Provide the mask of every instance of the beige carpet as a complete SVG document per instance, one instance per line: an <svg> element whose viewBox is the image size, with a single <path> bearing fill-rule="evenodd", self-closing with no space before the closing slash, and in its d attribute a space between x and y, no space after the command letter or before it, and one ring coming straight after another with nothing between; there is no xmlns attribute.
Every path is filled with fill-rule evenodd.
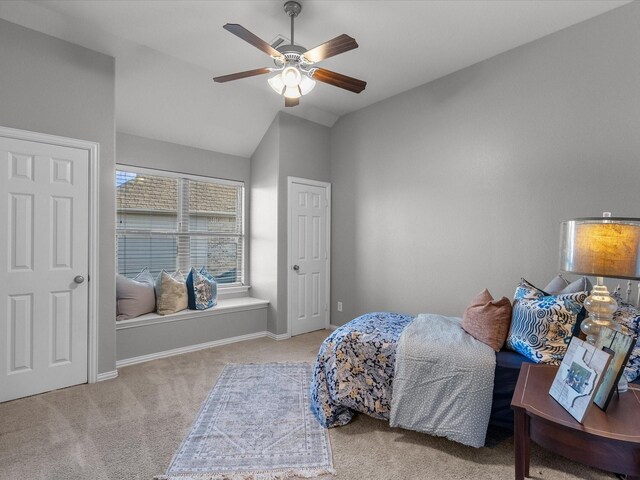
<svg viewBox="0 0 640 480"><path fill-rule="evenodd" d="M5 480L41 479L80 480L110 480L150 479L156 474L163 474L225 363L251 363L289 361L314 361L319 345L329 332L321 331L278 342L265 338L163 359L120 369L118 378L92 385L83 385L15 401L0 404L0 479ZM339 479L391 480L396 479L510 479L514 478L512 438L490 448L473 449L442 439L402 430L389 428L387 423L360 415L349 425L330 430L334 462ZM613 479L612 475L581 466L533 446L531 469L532 479Z"/></svg>

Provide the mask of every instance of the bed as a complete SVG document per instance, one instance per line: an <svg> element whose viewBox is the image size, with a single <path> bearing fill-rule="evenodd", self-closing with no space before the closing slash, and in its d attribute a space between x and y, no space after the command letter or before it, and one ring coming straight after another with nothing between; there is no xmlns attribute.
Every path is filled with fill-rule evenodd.
<svg viewBox="0 0 640 480"><path fill-rule="evenodd" d="M418 318L400 313L374 312L359 317L335 330L321 345L314 369L314 376L311 388L311 408L321 424L328 428L347 424L356 412L387 421L392 420L392 408L398 344L404 330ZM504 349L496 353L493 367L489 405L485 407L490 409L487 425L513 430L513 415L510 405L522 362L533 363L518 353ZM629 288L623 305L629 305ZM477 439L473 443L460 442L479 447ZM633 382L640 383L640 377ZM458 441L447 434L443 435Z"/></svg>
<svg viewBox="0 0 640 480"><path fill-rule="evenodd" d="M356 411L376 418L388 420L391 426L404 428L444 437L475 447L483 446L490 414L496 352L464 331L458 318L424 313L416 317L396 313L374 312L357 318L333 332L321 345L314 371L311 393L312 410L322 425L328 428L347 424ZM423 388L426 377L430 380L428 389ZM442 398L454 398L453 402L443 402Z"/></svg>

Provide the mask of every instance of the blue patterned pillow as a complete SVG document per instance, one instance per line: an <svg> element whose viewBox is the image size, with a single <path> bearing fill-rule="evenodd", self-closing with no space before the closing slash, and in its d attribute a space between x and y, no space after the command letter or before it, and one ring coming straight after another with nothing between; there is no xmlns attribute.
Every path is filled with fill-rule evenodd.
<svg viewBox="0 0 640 480"><path fill-rule="evenodd" d="M210 284L211 288L211 307L217 305L217 282L214 276L208 272L203 265L199 273L207 278Z"/></svg>
<svg viewBox="0 0 640 480"><path fill-rule="evenodd" d="M614 321L628 328L630 335L637 339L640 334L640 309L632 305L621 300L619 295L613 295L619 306L617 310L614 314ZM624 371L625 376L629 382L636 380L640 375L640 345L636 343Z"/></svg>
<svg viewBox="0 0 640 480"><path fill-rule="evenodd" d="M217 294L217 286L215 281L206 271L204 267L199 271L192 267L186 281L188 296L188 303L189 309L196 310L204 310L212 307L216 304Z"/></svg>
<svg viewBox="0 0 640 480"><path fill-rule="evenodd" d="M522 299L536 299L540 297L550 295L542 290L536 287L525 279L521 278L520 282L517 287L514 296L514 301Z"/></svg>
<svg viewBox="0 0 640 480"><path fill-rule="evenodd" d="M562 277L558 275L542 290L530 283L526 279L522 278L517 288L514 296L514 300L525 298L526 299L534 299L543 296L556 296L571 293L581 293L584 291L588 296L591 289L592 285L587 277L582 277L574 282L570 283ZM576 318L572 332L572 336L579 336L581 333L581 323L586 318L587 313L583 306Z"/></svg>
<svg viewBox="0 0 640 480"><path fill-rule="evenodd" d="M572 336L572 331L578 315L588 294L587 292L582 292L558 295L548 295L522 278L516 290L510 330L507 340L507 347L521 354L536 363L560 364Z"/></svg>

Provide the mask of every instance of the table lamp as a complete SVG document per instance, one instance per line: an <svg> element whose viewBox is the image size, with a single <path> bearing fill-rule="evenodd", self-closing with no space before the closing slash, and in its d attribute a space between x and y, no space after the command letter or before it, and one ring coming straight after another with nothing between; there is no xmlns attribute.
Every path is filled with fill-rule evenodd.
<svg viewBox="0 0 640 480"><path fill-rule="evenodd" d="M581 323L581 330L587 337L587 341L592 344L596 342L601 326L607 326L615 329L613 315L617 308L617 302L610 295L602 277L620 278L636 280L640 278L640 218L601 217L581 218L566 221L561 224L560 270L569 273L598 277L590 295L583 304L590 315Z"/></svg>

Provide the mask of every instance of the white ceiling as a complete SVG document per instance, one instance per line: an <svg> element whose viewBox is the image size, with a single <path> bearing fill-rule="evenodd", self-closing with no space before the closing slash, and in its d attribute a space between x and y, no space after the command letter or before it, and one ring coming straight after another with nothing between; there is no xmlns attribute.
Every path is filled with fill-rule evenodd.
<svg viewBox="0 0 640 480"><path fill-rule="evenodd" d="M116 57L116 126L119 131L247 157L252 154L283 102L267 85L266 76L255 77L224 84L214 84L211 77L272 65L264 53L222 29L225 23L238 23L270 43L278 34L289 38L289 20L282 9L283 0L210 1L102 0L0 1L0 17ZM303 11L296 21L295 42L309 49L344 32L357 40L360 48L324 61L319 66L368 81L366 90L358 95L321 83L295 107L286 111L330 127L341 116L623 5L631 0L567 0L349 1L301 0Z"/></svg>

